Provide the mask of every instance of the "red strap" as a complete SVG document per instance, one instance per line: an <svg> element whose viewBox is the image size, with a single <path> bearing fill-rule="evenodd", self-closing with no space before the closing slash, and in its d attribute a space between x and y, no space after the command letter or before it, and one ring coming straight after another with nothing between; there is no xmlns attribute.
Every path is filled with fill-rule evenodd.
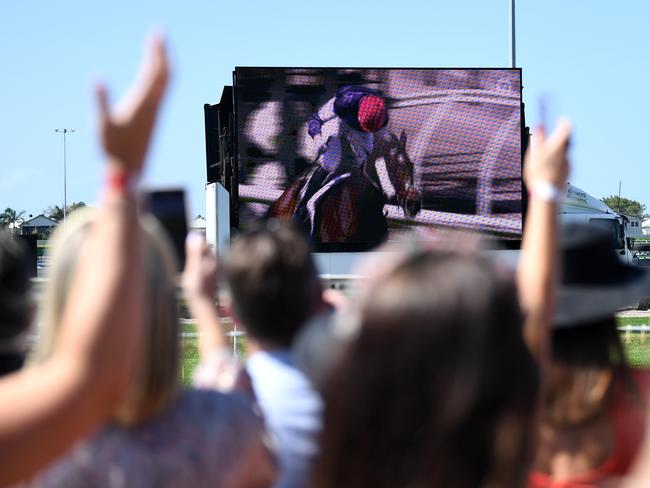
<svg viewBox="0 0 650 488"><path fill-rule="evenodd" d="M131 176L127 171L116 169L109 171L107 175L107 180L106 180L108 189L116 191L120 193L126 193L130 190Z"/></svg>

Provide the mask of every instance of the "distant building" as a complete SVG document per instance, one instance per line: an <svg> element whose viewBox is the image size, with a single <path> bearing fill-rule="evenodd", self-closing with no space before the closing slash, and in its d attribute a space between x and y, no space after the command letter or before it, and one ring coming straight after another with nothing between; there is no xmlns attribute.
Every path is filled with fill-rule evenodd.
<svg viewBox="0 0 650 488"><path fill-rule="evenodd" d="M47 217L41 214L22 223L20 230L22 235L30 235L37 234L39 239L44 239L48 238L53 229L58 223L54 220Z"/></svg>
<svg viewBox="0 0 650 488"><path fill-rule="evenodd" d="M642 231L642 219L637 217L629 216L625 216L626 221L627 233L626 231L627 237L636 238L641 237L644 235Z"/></svg>
<svg viewBox="0 0 650 488"><path fill-rule="evenodd" d="M650 219L647 219L643 221L641 225L642 229L642 234L645 235L650 235Z"/></svg>

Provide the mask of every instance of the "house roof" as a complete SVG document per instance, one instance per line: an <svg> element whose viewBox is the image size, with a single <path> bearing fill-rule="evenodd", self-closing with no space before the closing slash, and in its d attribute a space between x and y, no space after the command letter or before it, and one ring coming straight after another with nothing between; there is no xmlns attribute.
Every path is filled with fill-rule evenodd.
<svg viewBox="0 0 650 488"><path fill-rule="evenodd" d="M31 219L25 221L21 226L22 228L31 227L53 227L57 225L56 221L47 217L42 214L36 216Z"/></svg>

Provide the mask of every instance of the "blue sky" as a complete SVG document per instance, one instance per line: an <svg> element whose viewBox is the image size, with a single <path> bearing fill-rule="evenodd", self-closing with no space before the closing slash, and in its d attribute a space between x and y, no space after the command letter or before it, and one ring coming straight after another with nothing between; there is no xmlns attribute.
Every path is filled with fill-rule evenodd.
<svg viewBox="0 0 650 488"><path fill-rule="evenodd" d="M235 65L478 67L508 66L508 0L424 1L411 0L362 2L340 1L255 1L209 2L127 1L95 2L82 1L26 2L4 2L0 9L0 57L3 67L0 77L0 208L10 207L36 215L49 206L63 203L62 140L55 127L74 127L76 132L68 136L68 201L95 202L102 177L102 160L96 142L91 84L94 77L107 80L114 100L125 90L138 63L145 34L151 26L161 26L167 31L175 68L173 83L157 134L145 180L149 185L182 185L188 190L191 213L204 213L205 152L202 104L218 102L223 84L229 83ZM523 68L524 98L529 126L536 121L539 95L548 95L551 114L568 114L575 124L572 182L597 197L616 193L622 180L622 195L650 205L650 162L645 145L648 129L650 66L649 4L643 1L551 0L541 2L517 1L517 65Z"/></svg>

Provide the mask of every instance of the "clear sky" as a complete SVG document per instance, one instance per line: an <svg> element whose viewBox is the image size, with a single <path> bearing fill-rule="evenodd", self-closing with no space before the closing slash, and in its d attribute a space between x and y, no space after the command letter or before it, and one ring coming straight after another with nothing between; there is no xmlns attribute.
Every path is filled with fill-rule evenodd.
<svg viewBox="0 0 650 488"><path fill-rule="evenodd" d="M94 127L95 108L91 93L92 80L99 76L107 81L115 100L129 84L140 57L144 37L150 26L162 26L167 32L176 71L144 180L151 185L182 185L188 189L191 214L204 213L205 154L203 104L218 102L222 86L231 82L231 73L235 65L477 67L509 67L508 20L509 0L403 0L355 2L350 0L310 1L122 1L100 2L78 1L39 2L28 0L2 3L0 12L0 208L10 207L36 215L47 207L63 203L62 139L53 128L76 128L76 132L68 136L68 202L94 202L102 177ZM650 205L650 163L647 148L650 106L650 3L642 0L610 2L603 0L519 0L517 6L517 65L523 68L524 98L528 125L537 120L538 98L543 93L550 99L549 114L567 113L575 123L572 182L596 197L617 194L620 179L623 195Z"/></svg>

